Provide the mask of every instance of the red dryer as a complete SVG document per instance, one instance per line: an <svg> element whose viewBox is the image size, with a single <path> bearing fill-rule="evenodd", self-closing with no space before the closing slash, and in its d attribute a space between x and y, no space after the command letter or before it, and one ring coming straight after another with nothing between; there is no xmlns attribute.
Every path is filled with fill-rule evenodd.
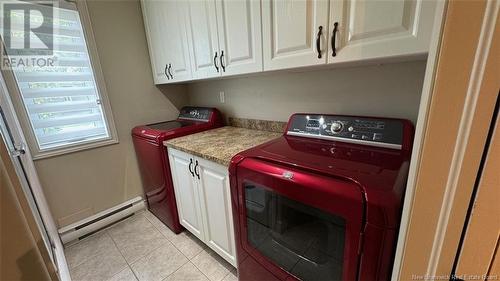
<svg viewBox="0 0 500 281"><path fill-rule="evenodd" d="M148 209L175 233L180 233L183 229L179 222L174 192L167 153L167 150L163 144L163 141L223 126L223 119L221 114L216 108L194 107L183 107L177 119L169 121L134 127L132 133L133 141L136 153L142 181L145 198L147 202Z"/></svg>
<svg viewBox="0 0 500 281"><path fill-rule="evenodd" d="M312 114L295 114L290 119L286 131L283 136L233 156L229 169L239 277L239 281L278 280L341 280L350 281L389 280L399 225L403 197L406 184L413 134L413 127L409 121L396 119Z"/></svg>

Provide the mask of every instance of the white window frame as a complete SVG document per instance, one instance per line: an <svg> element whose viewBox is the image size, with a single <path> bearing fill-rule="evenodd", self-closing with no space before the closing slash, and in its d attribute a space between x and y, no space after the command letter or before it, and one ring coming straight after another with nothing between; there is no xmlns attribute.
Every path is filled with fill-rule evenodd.
<svg viewBox="0 0 500 281"><path fill-rule="evenodd" d="M58 147L50 148L41 150L37 142L35 134L30 122L28 113L24 105L21 94L12 70L1 70L2 74L9 88L10 95L15 107L22 128L26 136L34 160L42 159L66 154L80 151L119 143L118 136L114 120L110 103L108 97L103 73L101 67L98 53L86 0L79 0L71 3L76 3L76 8L79 14L82 28L87 46L90 62L93 72L98 95L101 101L102 110L109 133L109 137L104 139L91 140L86 142L70 144ZM60 1L60 8L64 7L64 1Z"/></svg>

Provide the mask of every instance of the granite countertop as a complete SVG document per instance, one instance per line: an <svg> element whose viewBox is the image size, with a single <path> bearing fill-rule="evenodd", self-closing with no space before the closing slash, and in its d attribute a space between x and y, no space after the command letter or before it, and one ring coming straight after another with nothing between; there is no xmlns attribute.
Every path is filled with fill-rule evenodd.
<svg viewBox="0 0 500 281"><path fill-rule="evenodd" d="M219 128L164 141L164 145L220 164L228 167L233 156L240 152L278 137L282 135L281 133L259 130L228 126Z"/></svg>

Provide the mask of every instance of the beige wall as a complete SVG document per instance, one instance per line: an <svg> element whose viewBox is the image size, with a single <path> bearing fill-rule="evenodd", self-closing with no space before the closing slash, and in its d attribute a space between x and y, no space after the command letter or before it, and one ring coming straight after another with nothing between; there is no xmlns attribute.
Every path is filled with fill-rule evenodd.
<svg viewBox="0 0 500 281"><path fill-rule="evenodd" d="M262 74L258 76L199 82L188 84L190 104L199 105L214 106L219 108L228 116L272 120L287 121L291 114L297 112L312 112L380 116L405 118L416 121L425 68L425 61L419 61L373 66L342 68L301 72L293 72ZM225 91L225 103L219 103L219 91Z"/></svg>
<svg viewBox="0 0 500 281"><path fill-rule="evenodd" d="M140 179L130 135L130 129L136 125L176 118L178 107L188 102L184 86L164 86L159 90L153 83L140 5L138 1L89 1L88 6L109 98L114 115L120 143L118 144L36 161L36 166L53 215L60 227L66 225L142 194Z"/></svg>

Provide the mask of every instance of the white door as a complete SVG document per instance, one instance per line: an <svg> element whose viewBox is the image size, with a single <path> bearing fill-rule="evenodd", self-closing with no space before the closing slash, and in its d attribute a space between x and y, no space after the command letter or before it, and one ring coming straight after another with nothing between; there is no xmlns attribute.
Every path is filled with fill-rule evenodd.
<svg viewBox="0 0 500 281"><path fill-rule="evenodd" d="M59 236L55 222L52 216L38 177L36 169L28 146L13 106L3 77L0 74L0 141L4 141L7 147L10 151L10 157L18 175L23 191L41 235L44 244L58 276L60 280L66 281L71 279L64 252L64 247Z"/></svg>
<svg viewBox="0 0 500 281"><path fill-rule="evenodd" d="M199 192L196 180L194 174L194 160L191 155L169 148L168 151L171 172L178 211L181 225L182 225L201 240L204 240L204 236L199 197Z"/></svg>
<svg viewBox="0 0 500 281"><path fill-rule="evenodd" d="M197 79L204 78L215 77L221 75L220 54L218 42L217 26L215 0L202 1L198 0L189 0L185 2L187 11L187 26L188 40L190 47L190 55L192 68L193 78Z"/></svg>
<svg viewBox="0 0 500 281"><path fill-rule="evenodd" d="M278 0L262 0L263 45L264 70L271 70L322 64L326 63L327 52L328 24L328 0L296 0L292 1Z"/></svg>
<svg viewBox="0 0 500 281"><path fill-rule="evenodd" d="M162 31L165 27L162 9L162 1L155 1L143 0L141 1L146 34L147 38L152 69L153 73L153 77L155 84L167 83L171 78L167 75L168 65L162 45L163 45Z"/></svg>
<svg viewBox="0 0 500 281"><path fill-rule="evenodd" d="M202 207L204 210L206 225L205 235L207 245L233 265L236 266L235 251L234 233L231 202L229 184L229 179L227 167L222 166L212 162L201 159L196 159L199 161L198 172L200 175L200 181L199 181L202 198Z"/></svg>
<svg viewBox="0 0 500 281"><path fill-rule="evenodd" d="M163 16L164 26L161 27L161 31L162 45L160 46L165 55L165 64L168 65L167 73L170 78L169 82L177 82L191 79L192 77L186 26L187 17L185 8L182 2L175 0L170 0L166 1L155 1L161 3L161 7ZM155 19L160 21L162 19Z"/></svg>
<svg viewBox="0 0 500 281"><path fill-rule="evenodd" d="M218 33L219 45L221 54L220 58L222 75L230 75L246 73L259 72L263 70L262 63L262 45L261 22L261 6L260 1L250 0L216 0Z"/></svg>
<svg viewBox="0 0 500 281"><path fill-rule="evenodd" d="M333 0L330 3L330 25L328 38L332 43L335 24L337 25L337 31L335 35L335 56L333 56L333 48L329 47L328 62L331 63L372 59L383 57L394 57L411 54L423 54L428 52L435 11L436 1L420 0L397 0L385 1L353 0L349 1Z"/></svg>

